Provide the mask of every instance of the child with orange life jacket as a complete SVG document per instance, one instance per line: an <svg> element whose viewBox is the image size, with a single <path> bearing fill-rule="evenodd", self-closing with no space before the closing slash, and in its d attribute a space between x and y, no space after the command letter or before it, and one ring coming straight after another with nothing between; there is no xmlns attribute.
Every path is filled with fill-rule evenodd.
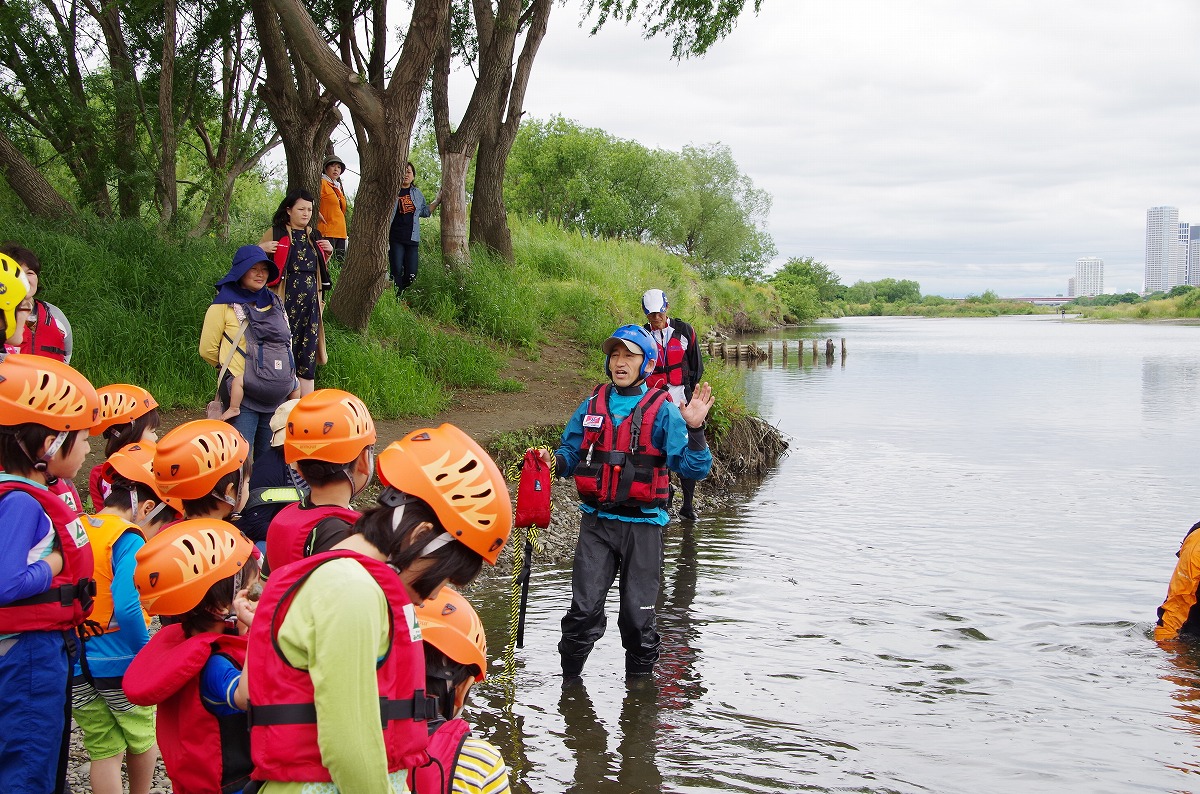
<svg viewBox="0 0 1200 794"><path fill-rule="evenodd" d="M163 529L138 552L135 579L143 606L150 614L178 616L180 621L162 627L134 659L125 675L125 690L132 703L157 706L157 740L175 794L237 794L249 781L251 764L244 697L237 694L246 652L245 624L239 624L232 611L235 593L245 590L258 576L251 542L234 526L223 521L208 518L183 520Z"/></svg>
<svg viewBox="0 0 1200 794"><path fill-rule="evenodd" d="M61 790L65 776L69 715L68 697L71 663L77 644L76 629L91 611L94 592L92 548L77 516L46 487L53 479L74 477L89 450L88 433L98 414L98 396L89 381L68 365L48 358L18 354L0 356L0 460L0 570L0 712L4 726L0 733L0 792L39 793ZM12 319L6 310L4 318L7 332Z"/></svg>
<svg viewBox="0 0 1200 794"><path fill-rule="evenodd" d="M283 448L285 462L295 467L311 489L309 495L301 501L284 507L272 521L267 534L267 564L273 570L313 554L327 551L346 538L361 514L351 508L351 500L368 485L373 475L376 432L373 421L364 403L354 395L338 389L320 389L302 397L288 414Z"/></svg>
<svg viewBox="0 0 1200 794"><path fill-rule="evenodd" d="M408 771L426 764L427 720L437 715L436 706L426 698L424 655L414 605L433 596L448 582L463 586L476 579L485 561L494 565L511 531L512 510L504 477L486 452L460 430L448 424L413 432L380 452L377 469L383 487L378 506L364 512L350 536L331 550L275 570L264 589L253 619L245 676L248 685L254 778L265 781L262 794L293 794L313 790L379 794L405 791Z"/></svg>
<svg viewBox="0 0 1200 794"><path fill-rule="evenodd" d="M75 664L72 691L72 715L83 733L83 744L89 758L93 794L121 794L123 788L121 770L123 760L128 764L129 794L149 794L158 755L153 708L131 704L122 689L123 677L134 656L149 642L150 617L142 608L134 582L135 554L168 522L175 521L180 504L174 500L164 501L154 488L151 466L155 448L153 440L128 445L112 454L102 466L102 476L108 493L98 513L83 520L93 550L97 588L95 606L85 628L79 660Z"/></svg>
<svg viewBox="0 0 1200 794"><path fill-rule="evenodd" d="M102 435L105 439L104 456L106 460L117 451L130 444L147 441L156 442L160 419L155 398L144 388L129 384L113 384L97 388L100 404L100 420L91 432L93 436ZM89 475L89 495L94 510L99 510L107 495L107 486L101 475L106 465L102 462L95 465Z"/></svg>
<svg viewBox="0 0 1200 794"><path fill-rule="evenodd" d="M507 768L499 751L488 741L471 735L471 726L460 716L472 685L485 679L487 666L486 637L481 621L470 603L454 589L447 585L436 595L417 606L417 616L423 639L426 665L426 693L437 699L439 712L428 724L430 739L427 750L431 761L410 774L410 789L421 794L502 794L510 791Z"/></svg>
<svg viewBox="0 0 1200 794"><path fill-rule="evenodd" d="M657 348L648 331L637 325L618 327L603 346L610 383L599 385L569 419L553 457L547 449L540 450L544 460L560 478L573 475L581 498L581 527L573 564L571 606L562 620L562 637L558 646L565 684L578 679L595 642L604 634L607 622L604 609L608 589L619 574L620 608L618 623L623 643L627 676L649 676L658 657L660 640L654 624L663 560L662 530L668 521L669 471L694 479L704 479L712 464L703 428L713 402L710 385L704 384L684 407L672 404L663 390L647 388L645 380L655 367Z"/></svg>

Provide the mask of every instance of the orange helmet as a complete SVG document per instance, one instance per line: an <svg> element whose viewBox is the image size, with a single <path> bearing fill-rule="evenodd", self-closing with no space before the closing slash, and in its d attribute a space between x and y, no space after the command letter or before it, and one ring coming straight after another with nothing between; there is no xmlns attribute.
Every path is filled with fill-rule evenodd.
<svg viewBox="0 0 1200 794"><path fill-rule="evenodd" d="M25 354L9 354L0 361L0 423L7 426L35 423L57 431L74 431L91 428L98 419L99 403L96 391L90 382L75 369L64 363L41 356Z"/></svg>
<svg viewBox="0 0 1200 794"><path fill-rule="evenodd" d="M493 460L476 442L454 425L444 424L435 429L420 429L391 444L379 454L377 465L378 476L383 484L423 500L432 508L445 530L494 565L509 536L512 525L512 506L505 480Z"/></svg>
<svg viewBox="0 0 1200 794"><path fill-rule="evenodd" d="M133 482L150 486L161 500L181 514L183 510L182 499L165 496L160 492L153 474L152 464L157 445L151 441L141 441L124 446L105 461L101 469L101 478L110 483L115 474Z"/></svg>
<svg viewBox="0 0 1200 794"><path fill-rule="evenodd" d="M475 677L478 682L486 678L486 635L482 624L474 608L460 593L448 586L443 586L436 597L427 599L421 604L416 606L416 614L423 640L457 663L464 665L477 665L480 671Z"/></svg>
<svg viewBox="0 0 1200 794"><path fill-rule="evenodd" d="M150 539L136 554L135 585L144 608L152 615L182 615L197 606L214 583L233 575L243 568L253 553L253 545L234 525L215 519L191 519L172 524Z"/></svg>
<svg viewBox="0 0 1200 794"><path fill-rule="evenodd" d="M284 445L284 460L289 464L306 459L342 464L352 462L365 448L376 442L376 430L371 416L362 400L348 392L336 389L320 389L302 397L288 415Z"/></svg>
<svg viewBox="0 0 1200 794"><path fill-rule="evenodd" d="M118 425L130 423L158 406L157 402L150 392L139 386L127 384L113 384L96 389L100 404L99 421L91 430L91 436L99 435L109 428Z"/></svg>
<svg viewBox="0 0 1200 794"><path fill-rule="evenodd" d="M204 419L185 423L173 429L158 442L152 466L156 486L161 494L187 500L199 499L209 495L222 477L241 468L248 456L248 446L239 432L226 422Z"/></svg>

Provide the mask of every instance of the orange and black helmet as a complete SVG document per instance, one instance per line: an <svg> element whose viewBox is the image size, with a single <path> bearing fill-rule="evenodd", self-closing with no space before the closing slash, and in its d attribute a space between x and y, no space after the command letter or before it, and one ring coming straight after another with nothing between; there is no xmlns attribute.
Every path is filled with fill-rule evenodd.
<svg viewBox="0 0 1200 794"><path fill-rule="evenodd" d="M248 445L239 432L229 424L218 420L203 419L185 423L168 432L158 443L152 466L156 486L161 494L185 500L200 499L211 494L222 477L241 468L249 454Z"/></svg>
<svg viewBox="0 0 1200 794"><path fill-rule="evenodd" d="M139 441L122 447L105 461L101 469L101 478L110 483L115 474L133 482L149 486L161 500L179 513L183 512L182 499L163 495L156 484L152 466L154 456L156 452L156 444L151 441Z"/></svg>
<svg viewBox="0 0 1200 794"><path fill-rule="evenodd" d="M214 583L233 575L243 568L253 553L253 545L234 525L219 520L202 518L181 521L167 527L148 541L135 555L136 563L134 580L143 608L152 615L183 615L198 605Z"/></svg>
<svg viewBox="0 0 1200 794"><path fill-rule="evenodd" d="M128 384L113 384L97 389L100 405L99 421L91 430L91 435L96 436L113 426L131 423L159 405L150 392L139 386Z"/></svg>
<svg viewBox="0 0 1200 794"><path fill-rule="evenodd" d="M59 432L89 429L98 421L99 401L96 390L85 377L69 365L47 357L25 354L11 354L0 357L0 424L7 426L35 423Z"/></svg>
<svg viewBox="0 0 1200 794"><path fill-rule="evenodd" d="M365 449L376 442L376 431L373 420L361 399L348 392L337 389L320 389L302 397L291 410L288 416L283 447L285 461L290 464L303 460L314 460L342 464L351 462Z"/></svg>
<svg viewBox="0 0 1200 794"><path fill-rule="evenodd" d="M476 681L482 681L486 678L487 656L485 631L476 611L462 595L449 586L443 586L436 597L425 599L423 603L416 606L416 614L423 640L453 661L465 666L476 665L479 670L475 677Z"/></svg>
<svg viewBox="0 0 1200 794"><path fill-rule="evenodd" d="M512 504L504 478L491 457L470 437L454 425L444 424L435 429L420 429L391 444L378 455L377 472L384 485L423 500L435 513L446 532L478 553L491 564L495 564L509 536L512 526Z"/></svg>

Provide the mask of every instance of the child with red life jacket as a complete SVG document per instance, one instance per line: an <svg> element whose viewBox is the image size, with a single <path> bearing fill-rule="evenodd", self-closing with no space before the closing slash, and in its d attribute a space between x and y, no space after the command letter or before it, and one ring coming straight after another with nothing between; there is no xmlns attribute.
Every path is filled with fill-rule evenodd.
<svg viewBox="0 0 1200 794"><path fill-rule="evenodd" d="M72 329L65 315L58 307L39 299L35 299L27 323L19 352L53 358L64 363L70 363L72 351ZM28 249L11 242L0 245L0 254L10 257L22 267L28 279L30 298L38 293L42 266L37 256Z"/></svg>
<svg viewBox="0 0 1200 794"><path fill-rule="evenodd" d="M668 317L667 313L669 306L666 294L660 289L650 289L645 292L642 299L642 307L647 319L643 327L649 332L657 347L657 356L654 370L646 379L648 387L667 390L672 402L681 407L689 402L703 375L704 365L695 332L691 325L675 317ZM689 478L681 478L682 503L679 512L680 518L694 521L697 517L693 503L696 480Z"/></svg>
<svg viewBox="0 0 1200 794"><path fill-rule="evenodd" d="M76 629L91 612L94 592L92 547L78 518L47 486L53 479L75 477L89 450L88 431L98 415L98 399L94 388L82 375L64 363L38 356L7 354L0 357L0 503L0 722L0 792L41 793L60 790L64 781L69 720L70 663L76 649Z"/></svg>
<svg viewBox="0 0 1200 794"><path fill-rule="evenodd" d="M156 442L160 419L155 398L144 388L129 384L113 384L97 389L100 402L100 420L91 431L93 436L102 435L105 439L104 456L106 460L123 447L139 442ZM102 461L94 466L89 475L89 493L94 511L98 510L107 496L107 487L101 475L105 465Z"/></svg>
<svg viewBox="0 0 1200 794"><path fill-rule="evenodd" d="M378 505L364 513L349 536L331 551L311 556L275 571L263 591L254 616L247 663L254 779L265 781L263 794L296 794L311 790L335 790L351 794L388 794L405 791L408 771L426 764L427 723L438 711L426 696L423 645L413 605L435 595L448 582L465 586L477 577L485 561L494 565L511 531L511 504L502 474L486 452L460 430L448 424L435 429L417 430L379 453L378 472L383 488Z"/></svg>
<svg viewBox="0 0 1200 794"><path fill-rule="evenodd" d="M131 661L149 640L150 617L142 608L134 581L137 552L168 522L176 520L178 503L167 504L154 488L151 467L155 446L153 440L131 444L113 453L102 466L102 477L108 493L99 512L83 520L95 557L96 603L86 626L79 660L75 664L72 692L72 714L83 733L83 744L89 758L93 794L121 794L123 788L121 770L123 761L127 762L130 794L149 794L158 755L153 708L131 704L123 691L123 677Z"/></svg>
<svg viewBox="0 0 1200 794"><path fill-rule="evenodd" d="M431 762L413 771L410 777L410 789L421 794L501 794L510 791L507 769L499 750L486 740L471 735L471 726L460 716L472 685L486 678L486 638L484 629L474 609L461 594L447 586L437 595L417 606L417 616L424 642L427 695L437 698L439 713L427 723L430 735L428 750Z"/></svg>
<svg viewBox="0 0 1200 794"><path fill-rule="evenodd" d="M302 397L288 415L284 443L284 462L296 467L311 489L307 498L283 508L272 521L267 536L267 560L271 570L275 570L305 557L328 550L347 537L360 514L350 507L351 500L369 484L374 468L375 426L365 404L353 394L338 389L321 389Z"/></svg>
<svg viewBox="0 0 1200 794"><path fill-rule="evenodd" d="M232 611L234 596L257 578L257 567L252 558L253 544L233 525L215 519L191 519L172 524L149 541L138 553L135 580L144 608L151 614L178 616L180 621L162 627L134 659L125 676L125 689L130 701L142 705L157 705L157 737L166 770L176 794L237 794L249 781L251 765L244 697L237 694L245 659L246 638Z"/></svg>
<svg viewBox="0 0 1200 794"><path fill-rule="evenodd" d="M595 643L604 633L607 624L604 607L608 590L619 574L620 608L618 623L625 652L627 676L649 676L659 655L660 638L655 628L655 610L663 561L662 529L668 521L669 471L694 479L704 479L712 465L703 424L713 403L710 385L704 384L686 406L678 407L667 399L666 391L646 387L645 378L654 370L657 347L645 328L628 324L617 329L603 345L610 383L599 385L568 421L552 459L548 449L541 452L558 477L574 476L583 515L573 566L571 606L563 620L559 650L565 684L578 678Z"/></svg>

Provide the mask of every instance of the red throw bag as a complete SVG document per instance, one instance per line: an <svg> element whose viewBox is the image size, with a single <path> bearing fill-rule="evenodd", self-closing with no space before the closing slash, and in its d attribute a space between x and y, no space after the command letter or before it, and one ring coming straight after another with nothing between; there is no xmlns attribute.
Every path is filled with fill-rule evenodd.
<svg viewBox="0 0 1200 794"><path fill-rule="evenodd" d="M536 450L528 450L525 455L521 470L517 493L515 527L535 526L546 529L550 522L551 489L549 468L542 460Z"/></svg>

